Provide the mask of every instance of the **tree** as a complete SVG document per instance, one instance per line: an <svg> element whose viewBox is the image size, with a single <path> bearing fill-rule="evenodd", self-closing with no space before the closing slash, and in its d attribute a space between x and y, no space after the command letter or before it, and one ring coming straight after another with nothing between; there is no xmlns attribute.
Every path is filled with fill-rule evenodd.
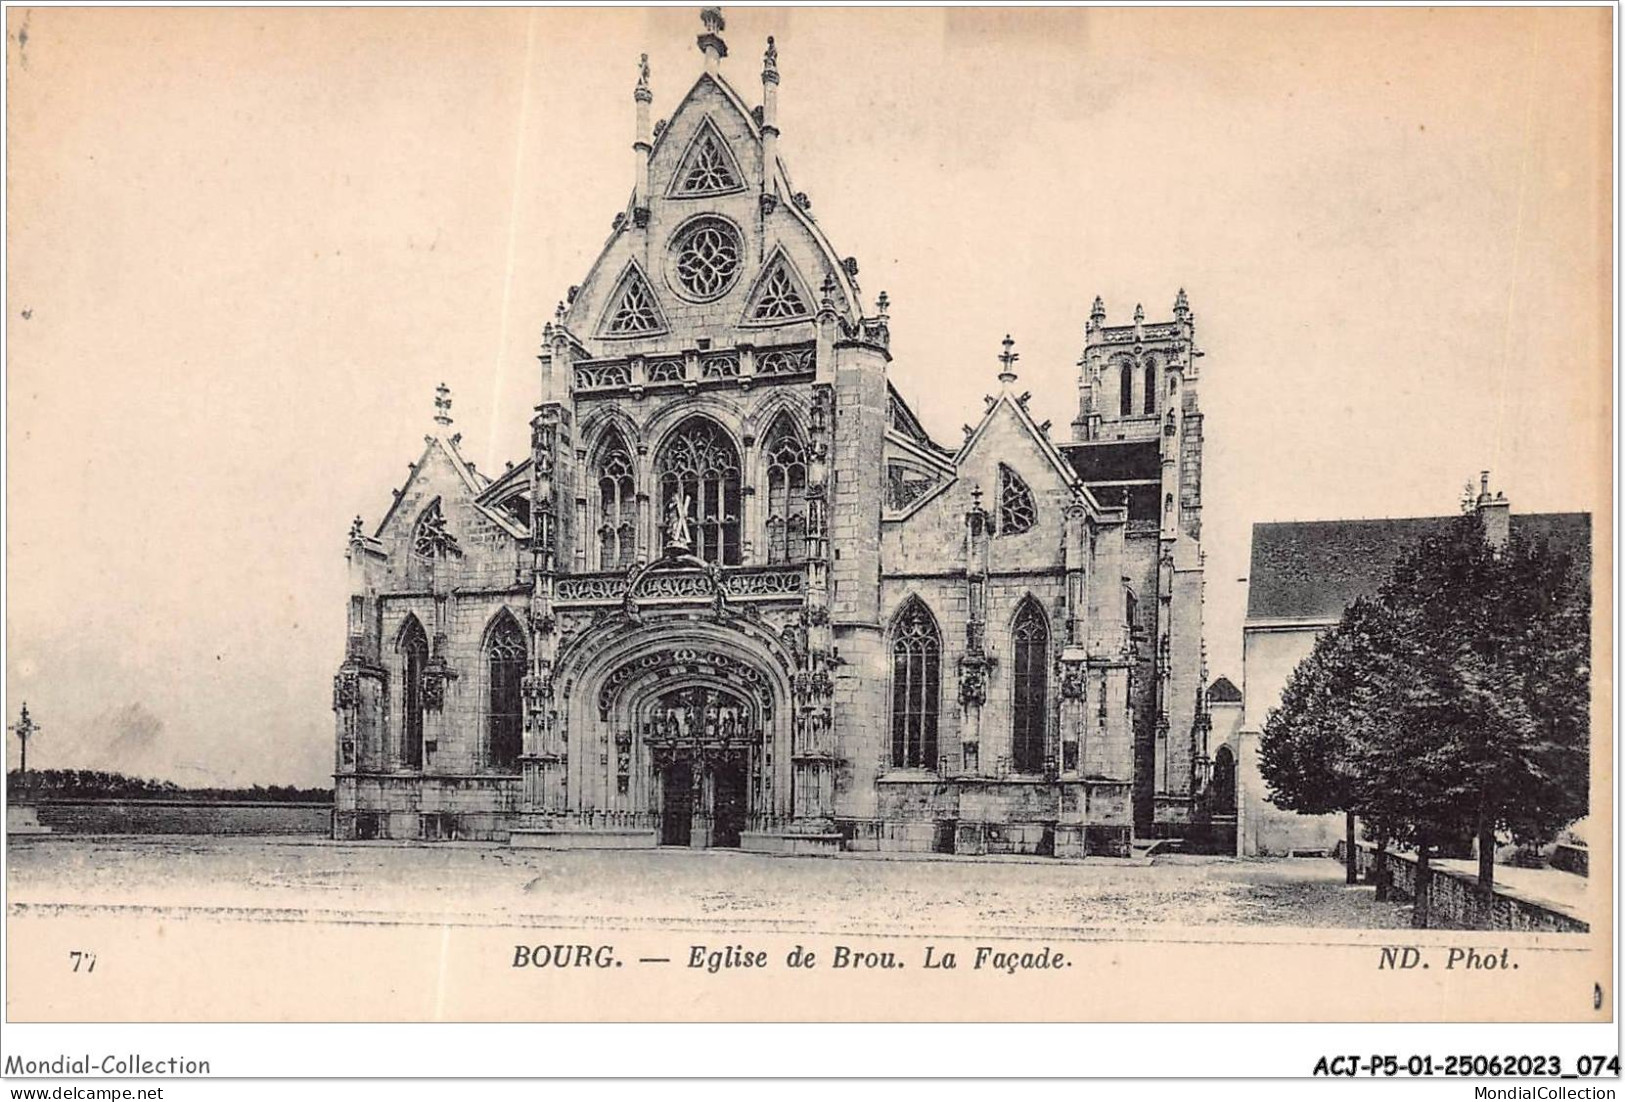
<svg viewBox="0 0 1625 1102"><path fill-rule="evenodd" d="M1519 842L1542 842L1586 812L1589 753L1589 598L1586 580L1570 555L1514 535L1502 548L1489 544L1477 514L1468 514L1400 558L1376 599L1357 599L1294 672L1260 739L1261 770L1279 806L1308 813L1344 810L1351 835L1356 811L1378 843L1377 882L1382 894L1387 844L1413 845L1418 857L1413 925L1427 926L1431 860L1443 846L1469 833L1477 838L1479 921L1487 920L1493 900L1495 835L1505 829Z"/></svg>
<svg viewBox="0 0 1625 1102"><path fill-rule="evenodd" d="M1347 609L1340 623L1319 637L1312 651L1294 671L1283 692L1281 705L1269 713L1260 738L1260 768L1276 806L1308 814L1344 813L1347 882L1353 884L1357 877L1355 821L1365 799L1356 751L1366 725L1374 720L1369 709L1355 706L1360 700L1376 699L1376 689L1370 683L1374 651L1379 648L1387 622L1382 610L1367 599L1359 599Z"/></svg>
<svg viewBox="0 0 1625 1102"><path fill-rule="evenodd" d="M1454 799L1458 828L1470 829L1478 845L1478 897L1482 915L1487 915L1493 899L1495 843L1498 831L1506 830L1519 842L1544 842L1587 810L1589 752L1589 579L1582 577L1571 555L1514 533L1502 548L1489 544L1477 515L1466 515L1404 562L1384 595L1420 648L1418 681L1413 687L1412 716L1420 759L1441 771L1428 782Z"/></svg>

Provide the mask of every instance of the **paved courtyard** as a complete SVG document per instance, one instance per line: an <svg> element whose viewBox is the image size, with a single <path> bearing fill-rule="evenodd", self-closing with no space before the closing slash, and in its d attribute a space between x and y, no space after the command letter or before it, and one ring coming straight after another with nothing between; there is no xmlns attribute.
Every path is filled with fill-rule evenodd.
<svg viewBox="0 0 1625 1102"><path fill-rule="evenodd" d="M1152 862L938 859L880 859L872 857L774 857L723 851L546 852L476 844L340 844L311 838L61 837L11 841L8 850L8 901L13 913L161 910L326 922L447 922L552 926L581 923L630 929L658 927L894 932L913 928L965 934L1151 931L1173 927L1393 928L1408 925L1408 905L1376 902L1370 887L1345 887L1341 867L1330 859L1156 858Z"/></svg>

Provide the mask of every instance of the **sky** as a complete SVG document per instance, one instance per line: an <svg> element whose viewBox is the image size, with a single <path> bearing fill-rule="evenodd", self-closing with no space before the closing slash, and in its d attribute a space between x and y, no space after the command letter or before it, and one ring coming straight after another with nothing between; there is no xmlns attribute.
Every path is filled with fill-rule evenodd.
<svg viewBox="0 0 1625 1102"><path fill-rule="evenodd" d="M331 675L342 655L349 518L376 525L431 426L433 386L448 383L465 452L488 472L525 453L541 326L599 253L632 187L633 86L640 52L650 54L655 117L668 116L700 71L698 9L7 9L6 722L25 699L42 731L30 746L31 767L115 768L190 784L328 784L332 765ZM1182 286L1196 315L1207 452L1203 481L1209 672L1238 678L1249 532L1256 521L1448 514L1467 480L1486 467L1520 513L1608 508L1612 338L1610 9L730 9L723 74L754 104L766 35L779 45L781 156L839 252L857 257L865 299L889 292L894 381L938 439L953 445L995 385L1001 337L1013 334L1034 413L1068 434L1088 304L1100 294L1115 325L1144 302L1148 320L1166 319Z"/></svg>

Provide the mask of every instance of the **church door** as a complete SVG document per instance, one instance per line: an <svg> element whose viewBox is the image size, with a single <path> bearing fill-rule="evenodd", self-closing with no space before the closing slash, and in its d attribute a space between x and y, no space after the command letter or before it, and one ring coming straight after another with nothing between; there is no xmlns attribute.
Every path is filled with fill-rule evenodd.
<svg viewBox="0 0 1625 1102"><path fill-rule="evenodd" d="M693 764L688 758L671 761L662 771L661 816L661 845L688 847L691 840L693 805Z"/></svg>
<svg viewBox="0 0 1625 1102"><path fill-rule="evenodd" d="M746 821L747 799L745 770L738 760L719 763L713 774L713 846L738 848Z"/></svg>

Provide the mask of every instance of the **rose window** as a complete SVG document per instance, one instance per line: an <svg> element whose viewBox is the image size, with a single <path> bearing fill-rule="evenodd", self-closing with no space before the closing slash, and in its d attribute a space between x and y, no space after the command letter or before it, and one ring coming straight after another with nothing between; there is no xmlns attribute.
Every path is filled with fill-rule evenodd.
<svg viewBox="0 0 1625 1102"><path fill-rule="evenodd" d="M678 281L687 293L697 299L711 299L720 296L732 286L739 275L742 249L737 233L728 224L714 220L706 220L693 225L680 236L675 251L675 270Z"/></svg>

